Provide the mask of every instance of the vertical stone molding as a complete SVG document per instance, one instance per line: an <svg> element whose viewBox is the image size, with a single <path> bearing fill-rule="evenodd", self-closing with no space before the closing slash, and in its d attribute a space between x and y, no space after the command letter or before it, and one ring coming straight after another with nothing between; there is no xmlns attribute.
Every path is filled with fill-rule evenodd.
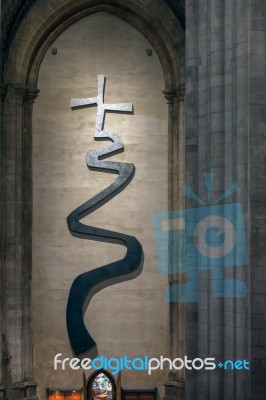
<svg viewBox="0 0 266 400"><path fill-rule="evenodd" d="M168 105L168 203L169 211L176 210L183 207L180 203L180 185L184 180L182 174L184 171L182 165L184 161L184 154L180 148L184 142L184 127L182 123L184 110L180 105L181 103L178 96L179 90L175 89L166 89L163 93ZM170 358L173 359L178 357L183 358L184 352L184 304L180 303L169 302L169 324L170 346ZM184 371L181 370L177 372L170 372L165 387L165 391L164 400L183 400L185 387L184 380ZM178 255L171 247L169 239L168 263L169 267L169 278L168 276L169 286L182 280L182 274L173 274L172 267L177 263L181 264ZM180 242L180 246L184 245Z"/></svg>
<svg viewBox="0 0 266 400"><path fill-rule="evenodd" d="M177 90L178 110L178 151L177 164L176 168L178 171L178 183L177 187L178 189L177 196L178 208L184 208L184 198L182 192L181 194L181 189L185 182L185 110L184 106L185 90L185 85L180 85Z"/></svg>
<svg viewBox="0 0 266 400"><path fill-rule="evenodd" d="M32 385L32 367L30 301L31 255L31 208L32 204L31 195L31 137L30 126L32 102L38 91L29 89L21 85L8 85L3 102L3 120L1 157L2 157L2 231L2 291L2 337L4 338L3 347L5 354L5 360L3 366L3 381L6 387L8 397L21 398L28 391L32 392L31 386L35 388L36 384ZM18 390L12 391L17 382L25 382L22 396Z"/></svg>
<svg viewBox="0 0 266 400"><path fill-rule="evenodd" d="M3 355L2 336L2 320L0 317L0 345L1 351L0 370L0 399L2 400L5 396L5 386L1 384L3 380L2 373ZM2 84L0 84L0 94L1 98L0 105L0 132L2 132L2 101L6 90L6 86ZM2 281L3 283L2 274L2 260L0 260L0 316L2 315L2 310L3 312L2 305ZM1 153L2 141L2 135L0 135L0 151ZM2 199L2 187L0 187L0 195ZM1 226L2 220L2 216L0 212L1 219L0 224ZM2 252L2 238L1 240L1 254Z"/></svg>
<svg viewBox="0 0 266 400"><path fill-rule="evenodd" d="M24 101L24 118L23 141L23 152L24 156L23 163L23 183L27 189L23 191L23 202L24 206L23 215L23 238L24 262L23 287L25 291L23 297L24 301L22 306L23 308L22 334L23 342L23 352L25 355L23 361L23 379L26 379L26 395L29 391L29 396L35 396L36 392L36 385L33 380L27 381L33 377L33 363L31 325L31 277L32 255L32 164L31 160L32 150L32 114L34 102L38 95L39 91L38 89L27 89L26 95Z"/></svg>
<svg viewBox="0 0 266 400"><path fill-rule="evenodd" d="M184 126L185 118L184 102L185 90L185 85L180 85L177 90L176 99L177 97L177 127L175 131L177 154L175 154L175 159L174 168L176 176L176 180L173 184L175 189L174 196L175 201L174 206L176 210L184 209L184 197L182 191L185 181L185 124ZM173 329L175 341L175 357L184 359L185 353L185 304L181 302L174 303L170 303L173 322ZM177 399L181 400L185 399L185 373L184 369L182 369L176 373L176 381L174 386L177 393ZM180 239L180 243L178 243L178 255L176 261L179 267L179 273L175 279L175 283L184 283L185 276L184 273L183 257L184 241Z"/></svg>
<svg viewBox="0 0 266 400"><path fill-rule="evenodd" d="M22 297L22 265L21 254L22 250L21 241L21 210L22 204L21 200L22 190L21 174L22 158L23 101L24 102L25 88L8 85L3 104L2 148L1 150L2 166L2 206L1 210L2 214L2 303L2 337L4 340L3 346L5 354L3 369L3 380L7 388L7 397L11 397L13 383L22 379L22 367L21 329L22 319L21 311Z"/></svg>
<svg viewBox="0 0 266 400"><path fill-rule="evenodd" d="M176 128L176 118L177 114L176 99L176 89L165 89L163 93L168 105L168 179L169 183L168 188L168 198L169 210L173 210L173 203L174 199L173 190L174 173L174 169L173 162L174 164L175 142L174 132Z"/></svg>

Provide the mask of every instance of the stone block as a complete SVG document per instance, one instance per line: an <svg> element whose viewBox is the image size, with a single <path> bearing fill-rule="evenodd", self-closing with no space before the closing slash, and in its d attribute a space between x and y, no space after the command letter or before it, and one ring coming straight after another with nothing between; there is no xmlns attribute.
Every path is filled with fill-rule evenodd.
<svg viewBox="0 0 266 400"><path fill-rule="evenodd" d="M259 345L261 346L252 346L252 357L254 357L254 358L262 360L266 358L266 346Z"/></svg>
<svg viewBox="0 0 266 400"><path fill-rule="evenodd" d="M265 24L265 18L260 16L256 16L258 17L253 17L251 20L251 30L254 31L261 31L265 32L266 29Z"/></svg>
<svg viewBox="0 0 266 400"><path fill-rule="evenodd" d="M251 381L251 400L265 400L266 386L266 384L254 384L254 381Z"/></svg>
<svg viewBox="0 0 266 400"><path fill-rule="evenodd" d="M253 329L257 329L262 328L260 329L266 328L266 324L265 315L264 313L258 313L256 314L251 314L251 326Z"/></svg>
<svg viewBox="0 0 266 400"><path fill-rule="evenodd" d="M257 362L259 362L259 367L255 368L255 370L259 370L258 369L262 372L266 372L266 360L254 360L255 367L257 366Z"/></svg>
<svg viewBox="0 0 266 400"><path fill-rule="evenodd" d="M266 344L266 329L259 329L259 344L263 346L265 346Z"/></svg>
<svg viewBox="0 0 266 400"><path fill-rule="evenodd" d="M261 313L259 314L265 313L266 310L265 305L265 296L256 294L252 294L250 300L251 310L253 314L254 314ZM262 267L257 267L260 268L264 268Z"/></svg>
<svg viewBox="0 0 266 400"><path fill-rule="evenodd" d="M259 329L251 329L250 332L251 344L256 346L259 345Z"/></svg>

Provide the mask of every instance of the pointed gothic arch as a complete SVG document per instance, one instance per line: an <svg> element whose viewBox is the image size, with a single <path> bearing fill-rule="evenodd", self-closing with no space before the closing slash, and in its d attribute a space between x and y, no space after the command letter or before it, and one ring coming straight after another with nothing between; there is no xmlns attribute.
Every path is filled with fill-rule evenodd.
<svg viewBox="0 0 266 400"><path fill-rule="evenodd" d="M91 394L92 388L93 390L93 385L98 376L102 374L106 376L110 382L112 387L112 399L110 400L116 400L116 394L117 384L112 374L104 369L100 369L91 374L87 381L87 400L92 400Z"/></svg>
<svg viewBox="0 0 266 400"><path fill-rule="evenodd" d="M23 23L28 25L26 30L20 27L17 31L16 35L13 40L12 49L8 56L9 60L4 70L4 79L10 81L32 88L36 88L38 80L38 72L44 55L53 42L61 33L78 20L86 16L102 11L112 14L124 20L133 26L146 37L158 54L164 73L166 89L174 88L184 84L184 32L180 23L175 19L173 14L168 7L157 0L153 2L152 6L146 7L138 0L131 2L124 2L120 0L106 1L89 0L91 1L80 0L78 1L67 1L59 3L56 7L52 7L44 14L42 18L36 18L39 14L38 5L38 1L30 8Z"/></svg>

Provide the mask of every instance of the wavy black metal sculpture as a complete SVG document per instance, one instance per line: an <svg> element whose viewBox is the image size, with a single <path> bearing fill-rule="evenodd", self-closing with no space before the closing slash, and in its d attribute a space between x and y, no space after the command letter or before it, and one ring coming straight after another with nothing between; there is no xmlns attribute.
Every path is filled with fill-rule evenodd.
<svg viewBox="0 0 266 400"><path fill-rule="evenodd" d="M133 164L107 161L101 161L113 154L123 151L123 143L116 134L102 130L104 129L105 111L133 113L133 107L131 103L119 104L104 104L105 77L102 75L98 75L98 97L71 100L71 109L82 108L96 105L98 106L94 136L95 140L110 140L114 143L105 148L100 149L87 154L86 160L87 166L91 169L95 169L107 172L117 173L118 177L111 185L89 200L74 210L67 218L68 227L71 235L84 239L115 243L127 247L127 253L123 259L79 275L74 281L70 290L67 307L67 327L70 343L73 351L76 356L82 357L85 355L94 358L97 354L97 345L87 330L84 323L84 314L93 295L107 286L128 280L134 278L140 274L142 269L143 253L141 245L135 237L82 224L80 220L100 207L124 189L130 182L134 175L135 168Z"/></svg>

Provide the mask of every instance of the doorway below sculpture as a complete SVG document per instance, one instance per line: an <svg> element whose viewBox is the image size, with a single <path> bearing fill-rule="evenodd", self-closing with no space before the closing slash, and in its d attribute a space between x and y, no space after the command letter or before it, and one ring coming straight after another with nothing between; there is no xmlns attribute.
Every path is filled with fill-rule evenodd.
<svg viewBox="0 0 266 400"><path fill-rule="evenodd" d="M109 373L103 370L99 370L101 371L96 371L90 378L88 382L87 389L87 400L115 400L116 398L116 386L115 381Z"/></svg>

